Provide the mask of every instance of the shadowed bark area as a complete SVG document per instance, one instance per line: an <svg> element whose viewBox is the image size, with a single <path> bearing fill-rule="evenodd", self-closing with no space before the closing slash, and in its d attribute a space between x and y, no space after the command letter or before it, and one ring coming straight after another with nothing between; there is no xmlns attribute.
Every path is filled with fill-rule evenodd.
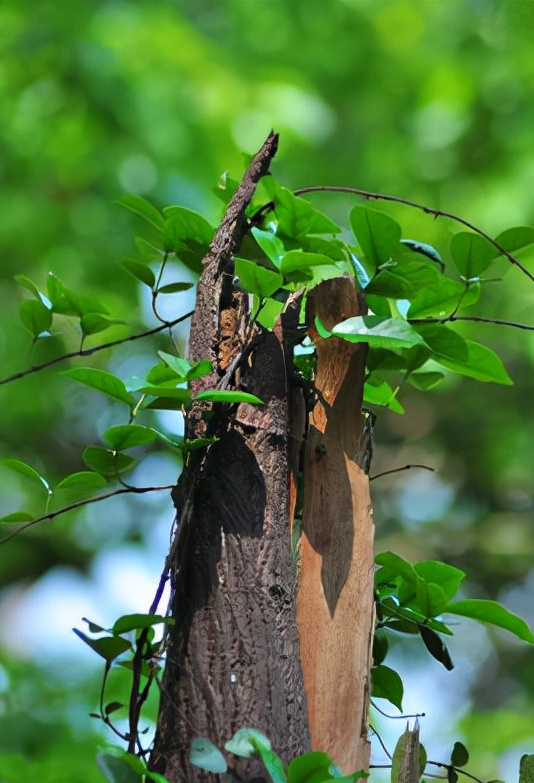
<svg viewBox="0 0 534 783"><path fill-rule="evenodd" d="M301 568L297 602L297 615L312 744L312 748L327 751L345 773L368 768L370 747L367 737L367 708L369 693L370 650L373 628L373 527L368 478L362 466L366 461L367 439L363 432L361 410L365 369L366 344L355 345L334 337L324 340L311 328L317 353L315 385L320 397L310 416L310 427L305 447L303 529L301 544ZM317 314L328 329L347 318L364 312L364 306L350 279L341 278L321 283L308 298L308 323L312 324Z"/></svg>
<svg viewBox="0 0 534 783"><path fill-rule="evenodd" d="M254 726L269 736L274 748L286 761L309 748L309 741L294 609L294 578L289 547L288 416L287 372L282 344L277 335L249 326L244 297L232 290L232 253L238 248L246 228L243 214L260 176L264 175L276 150L276 136L271 134L247 171L215 237L200 280L190 343L191 359L211 358L214 368L212 375L195 382L194 393L206 388L238 386L238 378L263 401L263 405L194 404L186 421L186 437L216 436L220 439L206 450L191 452L174 495L181 529L173 549L174 595L172 609L175 625L171 626L154 749L151 760L152 768L164 774L170 783L219 780L219 776L196 769L187 761L191 739L203 735L221 748L238 728ZM262 781L266 773L256 759L234 759L234 780Z"/></svg>

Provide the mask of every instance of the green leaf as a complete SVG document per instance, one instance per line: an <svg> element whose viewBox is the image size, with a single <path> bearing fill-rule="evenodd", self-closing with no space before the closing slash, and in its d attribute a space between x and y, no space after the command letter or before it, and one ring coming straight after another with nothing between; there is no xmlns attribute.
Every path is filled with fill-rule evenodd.
<svg viewBox="0 0 534 783"><path fill-rule="evenodd" d="M283 243L273 232L262 230L256 227L252 227L251 232L258 245L276 268L279 268L281 259L286 251Z"/></svg>
<svg viewBox="0 0 534 783"><path fill-rule="evenodd" d="M131 456L118 452L114 452L100 447L90 446L83 451L82 457L85 464L91 469L105 476L113 477L130 470L136 464L136 460Z"/></svg>
<svg viewBox="0 0 534 783"><path fill-rule="evenodd" d="M162 360L176 375L181 381L185 381L194 365L193 363L181 357L172 355L162 351L158 351L158 354Z"/></svg>
<svg viewBox="0 0 534 783"><path fill-rule="evenodd" d="M113 753L100 751L97 755L97 765L100 771L103 775L108 783L142 783L143 779L142 774L133 769L131 765L127 763L124 751L122 751L122 757Z"/></svg>
<svg viewBox="0 0 534 783"><path fill-rule="evenodd" d="M439 585L445 596L448 603L457 593L461 583L465 577L465 572L448 564L439 561L431 560L417 562L413 567L417 575L427 583ZM432 615L439 613L435 611Z"/></svg>
<svg viewBox="0 0 534 783"><path fill-rule="evenodd" d="M47 275L47 291L52 307L52 312L69 316L80 317L89 313L97 313L107 315L109 311L98 301L91 297L81 295L65 287L61 281L51 272Z"/></svg>
<svg viewBox="0 0 534 783"><path fill-rule="evenodd" d="M237 731L229 741L225 743L225 749L234 755L247 758L253 756L257 751L259 745L269 750L271 749L271 744L268 738L261 732L252 728L242 728ZM256 741L256 746L252 744L252 739Z"/></svg>
<svg viewBox="0 0 534 783"><path fill-rule="evenodd" d="M52 311L46 307L40 299L29 299L21 302L19 306L19 316L22 323L36 339L41 334L49 331L52 323Z"/></svg>
<svg viewBox="0 0 534 783"><path fill-rule="evenodd" d="M404 693L402 680L398 673L389 667L383 665L379 665L371 668L371 693L374 698L385 698L396 707L400 711L402 711L402 701Z"/></svg>
<svg viewBox="0 0 534 783"><path fill-rule="evenodd" d="M327 256L321 254L304 252L300 250L291 250L286 253L281 260L279 270L281 274L288 275L295 271L305 270L315 266L322 266L335 265L335 261Z"/></svg>
<svg viewBox="0 0 534 783"><path fill-rule="evenodd" d="M437 281L431 288L422 289L412 302L407 313L407 319L434 317L442 318L446 317L455 311L459 303L464 307L475 303L480 295L480 286L472 286L466 291L465 284L449 278L438 276Z"/></svg>
<svg viewBox="0 0 534 783"><path fill-rule="evenodd" d="M22 475L36 483L42 488L43 487L48 492L50 492L50 488L49 484L45 478L29 465L17 459L11 458L0 459L0 464Z"/></svg>
<svg viewBox="0 0 534 783"><path fill-rule="evenodd" d="M407 726L404 733L399 739L397 743L392 757L391 778L391 783L418 783L420 776L420 757L419 728L417 722L415 728L411 732Z"/></svg>
<svg viewBox="0 0 534 783"><path fill-rule="evenodd" d="M226 204L229 202L239 186L239 182L236 180L229 177L227 172L224 172L221 176L216 187L212 189L213 193Z"/></svg>
<svg viewBox="0 0 534 783"><path fill-rule="evenodd" d="M117 203L134 213L140 216L147 222L159 231L163 231L165 220L161 213L150 203L140 196L135 194L126 194L117 200Z"/></svg>
<svg viewBox="0 0 534 783"><path fill-rule="evenodd" d="M376 631L373 638L372 655L373 665L376 667L383 663L386 657L389 647L388 637L382 631Z"/></svg>
<svg viewBox="0 0 534 783"><path fill-rule="evenodd" d="M288 189L279 185L272 176L262 180L262 184L269 196L275 203L274 213L278 222L278 232L294 239L299 240L309 234L340 234L341 228L318 210L313 207L309 201L295 195Z"/></svg>
<svg viewBox="0 0 534 783"><path fill-rule="evenodd" d="M0 522L9 524L10 523L15 523L28 522L34 520L34 515L28 512L22 511L17 511L0 517Z"/></svg>
<svg viewBox="0 0 534 783"><path fill-rule="evenodd" d="M407 378L408 382L415 388L422 391L428 391L439 385L445 377L444 373L436 372L432 372L418 372L410 373Z"/></svg>
<svg viewBox="0 0 534 783"><path fill-rule="evenodd" d="M80 318L80 325L83 335L89 335L99 333L109 328L114 325L123 324L127 323L123 320L111 318L98 313L87 313Z"/></svg>
<svg viewBox="0 0 534 783"><path fill-rule="evenodd" d="M459 272L464 278L469 279L478 277L490 264L495 255L495 247L487 240L478 234L471 232L459 232L452 237L450 244L450 249L451 255Z"/></svg>
<svg viewBox="0 0 534 783"><path fill-rule="evenodd" d="M127 272L153 290L156 281L155 276L151 268L138 260L127 258L120 262L121 265Z"/></svg>
<svg viewBox="0 0 534 783"><path fill-rule="evenodd" d="M287 769L287 779L288 783L313 783L313 781L326 781L334 778L329 771L332 764L332 760L328 754L322 751L312 751L295 758L290 761Z"/></svg>
<svg viewBox="0 0 534 783"><path fill-rule="evenodd" d="M109 428L103 433L103 438L109 445L111 449L120 451L150 443L157 439L158 435L153 429L145 426L134 424L120 425Z"/></svg>
<svg viewBox="0 0 534 783"><path fill-rule="evenodd" d="M112 633L115 636L129 632L133 630L141 630L162 623L169 625L174 623L174 619L163 616L152 614L142 614L138 613L125 615L116 620L112 628Z"/></svg>
<svg viewBox="0 0 534 783"><path fill-rule="evenodd" d="M400 263L396 263L378 270L374 277L365 288L365 293L399 299L413 300L422 288L431 287L436 284L439 274L434 264L429 261L410 260Z"/></svg>
<svg viewBox="0 0 534 783"><path fill-rule="evenodd" d="M416 253L428 257L438 268L442 274L445 270L445 265L439 252L431 245L414 240L408 239L400 239L401 244L406 246Z"/></svg>
<svg viewBox="0 0 534 783"><path fill-rule="evenodd" d="M265 328L271 331L276 323L285 306L284 301L279 301L269 298L266 299L257 316L256 321Z"/></svg>
<svg viewBox="0 0 534 783"><path fill-rule="evenodd" d="M195 400L200 400L225 403L242 403L257 404L264 405L263 401L256 396L247 392L228 390L215 390L217 389L203 391L196 395Z"/></svg>
<svg viewBox="0 0 534 783"><path fill-rule="evenodd" d="M284 281L282 275L248 260L239 258L235 258L235 272L246 291L256 295L263 299L270 296L283 285Z"/></svg>
<svg viewBox="0 0 534 783"><path fill-rule="evenodd" d="M365 342L374 347L390 349L410 347L419 344L423 344L423 339L413 327L405 321L397 318L385 318L378 316L357 316L348 319L335 326L332 330L332 334L353 343Z"/></svg>
<svg viewBox="0 0 534 783"><path fill-rule="evenodd" d="M390 551L378 554L375 558L375 562L379 565L387 568L397 575L401 576L406 582L410 582L415 585L418 579L418 576L413 566L407 561L398 555Z"/></svg>
<svg viewBox="0 0 534 783"><path fill-rule="evenodd" d="M189 760L191 764L208 772L221 774L227 771L227 762L221 751L208 739L201 737L195 737L191 742L189 756Z"/></svg>
<svg viewBox="0 0 534 783"><path fill-rule="evenodd" d="M147 403L146 408L163 409L179 410L183 405L187 405L191 399L191 391L186 388L170 388L163 386L146 386L139 389L142 394L157 397L158 403L155 401ZM166 400L169 402L164 402Z"/></svg>
<svg viewBox="0 0 534 783"><path fill-rule="evenodd" d="M468 356L465 362L452 361L437 355L434 356L435 361L450 369L456 373L470 377L483 382L493 382L505 385L513 385L513 381L508 374L500 358L489 348L477 342L470 340L465 340L468 350Z"/></svg>
<svg viewBox="0 0 534 783"><path fill-rule="evenodd" d="M55 488L53 498L55 507L61 507L64 505L69 505L89 496L107 486L107 482L100 473L81 471L69 475L59 482Z"/></svg>
<svg viewBox="0 0 534 783"><path fill-rule="evenodd" d="M176 282L174 283L166 284L157 289L157 294L172 294L189 290L194 287L195 284L190 282Z"/></svg>
<svg viewBox="0 0 534 783"><path fill-rule="evenodd" d="M520 639L534 645L534 635L524 620L510 612L497 602L484 599L464 599L447 604L443 611L449 613L463 616L493 625L503 628L509 631Z"/></svg>
<svg viewBox="0 0 534 783"><path fill-rule="evenodd" d="M451 764L456 767L463 767L468 763L469 759L469 754L466 748L462 743L457 741L454 745L451 755Z"/></svg>
<svg viewBox="0 0 534 783"><path fill-rule="evenodd" d="M451 329L443 324L418 324L413 327L421 336L432 352L434 358L439 357L447 359L451 361L462 363L468 361L468 348L465 340Z"/></svg>
<svg viewBox="0 0 534 783"><path fill-rule="evenodd" d="M125 403L131 406L135 405L135 399L127 390L122 380L108 372L94 368L84 367L78 367L59 373L105 394L112 398Z"/></svg>
<svg viewBox="0 0 534 783"><path fill-rule="evenodd" d="M201 215L194 211L181 206L170 206L162 209L166 219L165 226L165 236L170 238L173 243L188 240L194 240L204 245L208 245L213 239L214 229L208 221Z"/></svg>
<svg viewBox="0 0 534 783"><path fill-rule="evenodd" d="M398 401L390 385L385 381L381 381L372 376L364 383L364 402L369 405L377 405L384 406L396 413L400 414L404 414L404 408Z"/></svg>
<svg viewBox="0 0 534 783"><path fill-rule="evenodd" d="M515 252L534 243L534 228L522 226L520 227L514 227L504 230L494 240L506 250L511 253ZM494 254L501 254L495 248L494 249Z"/></svg>
<svg viewBox="0 0 534 783"><path fill-rule="evenodd" d="M260 757L273 783L287 783L284 764L278 755L274 753L270 747L266 747L263 740L259 742L255 737L251 737L250 741L253 746Z"/></svg>
<svg viewBox="0 0 534 783"><path fill-rule="evenodd" d="M351 211L349 217L351 228L365 256L366 260L376 268L381 264L387 262L394 254L398 247L402 232L400 225L388 215L364 205L356 205Z"/></svg>
<svg viewBox="0 0 534 783"><path fill-rule="evenodd" d="M106 636L99 639L92 639L78 629L72 628L73 632L92 649L109 663L110 663L126 651L131 649L131 643L121 637Z"/></svg>
<svg viewBox="0 0 534 783"><path fill-rule="evenodd" d="M22 274L18 274L14 276L15 281L22 287L34 295L36 299L40 300L43 304L47 305L48 301L47 297L39 291L36 285L26 276Z"/></svg>

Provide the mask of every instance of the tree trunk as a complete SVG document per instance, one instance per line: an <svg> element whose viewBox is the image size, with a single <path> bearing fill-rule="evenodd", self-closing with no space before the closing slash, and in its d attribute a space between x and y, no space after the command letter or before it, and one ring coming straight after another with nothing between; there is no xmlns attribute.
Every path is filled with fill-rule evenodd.
<svg viewBox="0 0 534 783"><path fill-rule="evenodd" d="M297 601L297 616L311 736L312 748L327 751L345 773L369 767L370 745L367 738L367 715L371 646L374 618L373 589L373 527L367 470L371 445L364 430L361 412L367 345L350 343L334 337L324 340L312 331L317 354L315 384L320 397L311 414L304 461L304 497L300 576ZM308 323L313 324L316 315L327 328L349 317L365 312L363 301L355 292L352 280L343 278L323 282L308 296Z"/></svg>
<svg viewBox="0 0 534 783"><path fill-rule="evenodd" d="M190 340L190 359L210 358L214 369L211 375L194 382L194 393L206 388L239 387L239 378L264 405L194 403L186 420L186 437L219 439L204 450L191 451L174 496L180 528L172 552L171 570L174 586L172 613L175 623L170 630L155 743L150 767L164 774L170 783L217 780L217 776L199 770L189 764L189 748L192 738L202 735L221 747L237 729L247 726L262 730L285 761L310 747L294 608L294 576L289 543L289 424L287 370L282 343L277 335L249 324L245 296L233 290L233 253L239 247L246 229L244 213L260 177L265 174L276 151L277 137L271 134L249 167L216 234L200 278ZM265 772L257 759L234 759L234 780L264 780Z"/></svg>

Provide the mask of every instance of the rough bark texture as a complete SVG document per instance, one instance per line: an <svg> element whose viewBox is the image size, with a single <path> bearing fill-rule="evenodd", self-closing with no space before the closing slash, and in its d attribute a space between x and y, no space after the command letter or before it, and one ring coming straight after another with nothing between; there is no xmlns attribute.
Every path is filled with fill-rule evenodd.
<svg viewBox="0 0 534 783"><path fill-rule="evenodd" d="M336 338L324 340L315 333L317 364L315 384L321 397L311 414L304 459L304 498L300 580L297 601L297 615L312 747L328 752L345 773L368 768L370 747L367 737L367 708L369 692L370 648L373 629L373 527L368 477L362 468L368 444L362 426L361 409L365 367L365 345L355 345ZM316 314L328 328L347 318L363 312L363 303L357 295L351 280L343 278L324 282L313 291L308 300L308 319L311 325Z"/></svg>
<svg viewBox="0 0 534 783"><path fill-rule="evenodd" d="M186 436L215 435L220 439L206 450L192 452L174 496L181 527L173 555L174 591L172 614L176 621L170 632L155 744L150 765L172 783L216 780L220 777L193 768L188 759L191 738L202 735L221 747L239 727L256 727L268 735L275 749L286 761L309 748L309 741L294 609L294 579L289 548L288 449L289 421L286 366L282 344L277 335L248 326L244 298L232 289L232 253L238 248L246 228L244 212L259 178L265 173L276 150L277 137L271 134L247 171L215 237L200 280L190 342L191 359L209 358L215 372L195 384L197 389L236 385L239 374L248 391L262 398L264 405L194 405L186 423ZM234 759L234 780L261 781L266 776L262 766L254 759Z"/></svg>

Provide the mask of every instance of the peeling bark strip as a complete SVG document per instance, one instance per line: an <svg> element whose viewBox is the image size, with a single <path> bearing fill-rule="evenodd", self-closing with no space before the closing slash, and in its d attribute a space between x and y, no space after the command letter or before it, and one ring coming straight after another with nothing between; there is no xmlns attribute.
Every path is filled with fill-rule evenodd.
<svg viewBox="0 0 534 783"><path fill-rule="evenodd" d="M367 739L367 715L370 651L373 629L373 527L368 478L363 469L368 444L362 430L361 410L367 345L350 343L334 337L323 341L312 326L310 330L317 352L315 385L321 396L311 414L304 458L304 499L300 581L297 600L297 617L312 744L312 748L327 751L345 773L369 768L370 745ZM312 325L317 314L328 329L346 318L365 312L363 303L356 293L352 280L342 278L322 282L308 297L308 323Z"/></svg>
<svg viewBox="0 0 534 783"><path fill-rule="evenodd" d="M285 761L308 749L309 742L295 619L293 575L288 537L288 400L284 354L278 336L249 325L242 296L232 290L232 253L238 249L246 229L244 213L260 177L266 173L276 150L277 136L272 133L252 162L230 204L204 262L190 338L190 359L210 358L215 368L211 376L196 382L196 391L222 383L231 387L234 375L225 372L244 347L244 334L252 338L245 365L247 390L264 400L264 406L212 404L208 422L203 415L206 405L193 407L186 423L187 436L218 435L219 441L202 453L192 452L174 495L180 520L180 532L172 565L175 587L172 609L175 624L170 630L154 750L151 759L152 768L164 774L170 783L219 780L219 776L193 768L188 761L190 741L197 736L205 736L221 748L237 729L247 726L262 730ZM235 780L264 780L263 768L256 759L235 759ZM235 324L238 342L231 344L231 323Z"/></svg>

